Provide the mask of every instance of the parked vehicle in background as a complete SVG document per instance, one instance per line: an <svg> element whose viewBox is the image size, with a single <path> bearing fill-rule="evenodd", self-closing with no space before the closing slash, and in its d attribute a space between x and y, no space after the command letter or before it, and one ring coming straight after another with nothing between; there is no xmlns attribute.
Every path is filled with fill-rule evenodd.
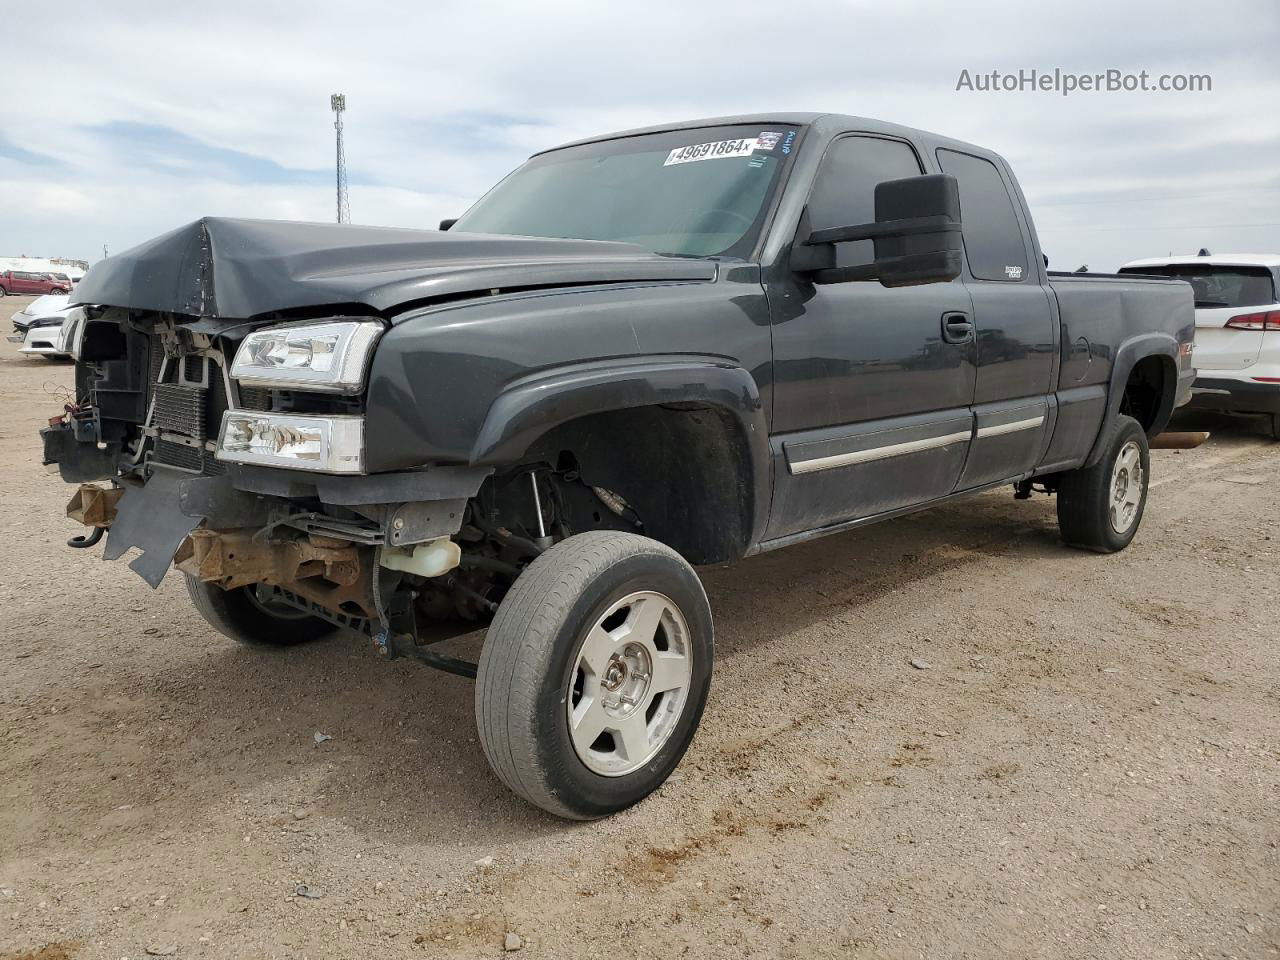
<svg viewBox="0 0 1280 960"><path fill-rule="evenodd" d="M63 324L70 312L68 294L49 294L37 298L20 311L12 316L14 334L8 337L8 341L24 343L19 353L31 355L41 355L51 359L65 359L69 356L65 345Z"/></svg>
<svg viewBox="0 0 1280 960"><path fill-rule="evenodd" d="M73 285L68 278L56 279L51 274L9 270L0 272L0 296L9 295L38 295L54 293L69 293Z"/></svg>
<svg viewBox="0 0 1280 960"><path fill-rule="evenodd" d="M669 776L690 743L708 697L714 646L711 608L692 565L721 563L902 514L996 486L1054 494L1065 542L1107 554L1127 547L1140 526L1149 482L1148 442L1191 388L1192 288L1170 279L1047 273L1027 205L1007 163L990 150L892 124L840 115L773 114L673 124L586 140L534 155L443 232L208 218L97 263L77 288L68 344L77 358L75 404L43 431L44 459L79 487L68 513L107 537L104 558L142 551L129 565L155 587L176 563L196 608L215 628L242 642L286 646L343 626L368 635L377 650L474 677L478 740L498 777L520 796L564 818L598 818L643 799ZM436 652L429 619L492 617L477 664Z"/></svg>
<svg viewBox="0 0 1280 960"><path fill-rule="evenodd" d="M1143 259L1123 265L1121 274L1173 277L1190 282L1195 292L1196 357L1197 374L1189 406L1243 414L1260 414L1267 417L1272 436L1280 441L1280 254L1210 254L1204 250L1200 255Z"/></svg>
<svg viewBox="0 0 1280 960"><path fill-rule="evenodd" d="M42 295L29 303L21 310L11 316L11 320L14 332L24 334L34 320L64 313L68 310L69 295L64 293Z"/></svg>
<svg viewBox="0 0 1280 960"><path fill-rule="evenodd" d="M74 288L75 281L66 274L58 272L53 272L47 275L56 283L64 285L68 291Z"/></svg>
<svg viewBox="0 0 1280 960"><path fill-rule="evenodd" d="M23 345L18 352L27 355L41 356L49 360L62 360L71 359L66 343L67 328L63 321L64 318L58 318L46 318L36 321L28 330L24 338Z"/></svg>

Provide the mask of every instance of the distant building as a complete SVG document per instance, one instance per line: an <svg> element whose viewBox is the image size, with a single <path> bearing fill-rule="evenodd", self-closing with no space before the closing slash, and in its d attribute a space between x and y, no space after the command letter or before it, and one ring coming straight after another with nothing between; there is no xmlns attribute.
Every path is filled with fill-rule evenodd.
<svg viewBox="0 0 1280 960"><path fill-rule="evenodd" d="M7 257L0 257L0 271L14 270L37 273L63 273L72 280L77 281L83 277L89 266L87 261L64 258Z"/></svg>

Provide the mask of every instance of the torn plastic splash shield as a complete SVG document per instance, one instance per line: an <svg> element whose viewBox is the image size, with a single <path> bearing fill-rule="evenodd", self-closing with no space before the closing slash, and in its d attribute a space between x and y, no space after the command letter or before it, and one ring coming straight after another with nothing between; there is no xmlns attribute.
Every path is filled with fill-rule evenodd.
<svg viewBox="0 0 1280 960"><path fill-rule="evenodd" d="M174 554L184 539L202 520L184 515L181 508L180 486L187 477L177 472L158 468L144 485L129 485L119 504L116 516L109 531L103 555L104 560L115 560L135 546L143 552L128 565L154 588L158 587L169 568Z"/></svg>

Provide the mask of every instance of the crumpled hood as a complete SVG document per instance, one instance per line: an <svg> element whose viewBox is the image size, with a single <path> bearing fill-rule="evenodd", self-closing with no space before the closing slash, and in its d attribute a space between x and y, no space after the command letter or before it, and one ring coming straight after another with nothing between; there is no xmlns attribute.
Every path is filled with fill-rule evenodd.
<svg viewBox="0 0 1280 960"><path fill-rule="evenodd" d="M74 289L73 302L230 319L247 319L263 314L299 308L363 304L381 313L406 304L490 289L647 281L706 281L715 278L715 262L657 256L629 243L500 236L338 224L205 218L95 264Z"/></svg>

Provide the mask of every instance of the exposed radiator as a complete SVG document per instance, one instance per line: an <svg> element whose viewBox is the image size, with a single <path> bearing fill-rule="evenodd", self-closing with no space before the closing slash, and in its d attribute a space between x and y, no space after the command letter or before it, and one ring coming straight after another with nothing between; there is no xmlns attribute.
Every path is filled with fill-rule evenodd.
<svg viewBox="0 0 1280 960"><path fill-rule="evenodd" d="M150 425L163 434L155 440L152 454L154 462L205 475L225 474L226 467L203 445L218 436L224 411L230 406L221 365L212 359L195 354L188 354L165 362L163 345L157 336L150 339L149 371L153 405ZM270 410L271 402L269 391L242 387L239 391L241 405L247 409ZM195 445L164 438L163 433L176 434L197 441Z"/></svg>
<svg viewBox="0 0 1280 960"><path fill-rule="evenodd" d="M212 452L183 444L160 439L156 442L154 455L157 462L206 475L222 475L226 469L224 464L216 460Z"/></svg>
<svg viewBox="0 0 1280 960"><path fill-rule="evenodd" d="M156 384L155 389L155 401L153 425L159 429L172 431L200 440L206 439L206 403L208 391L201 388L174 384Z"/></svg>
<svg viewBox="0 0 1280 960"><path fill-rule="evenodd" d="M269 411L271 407L271 400L269 391L265 389L239 386L240 409L257 411Z"/></svg>

